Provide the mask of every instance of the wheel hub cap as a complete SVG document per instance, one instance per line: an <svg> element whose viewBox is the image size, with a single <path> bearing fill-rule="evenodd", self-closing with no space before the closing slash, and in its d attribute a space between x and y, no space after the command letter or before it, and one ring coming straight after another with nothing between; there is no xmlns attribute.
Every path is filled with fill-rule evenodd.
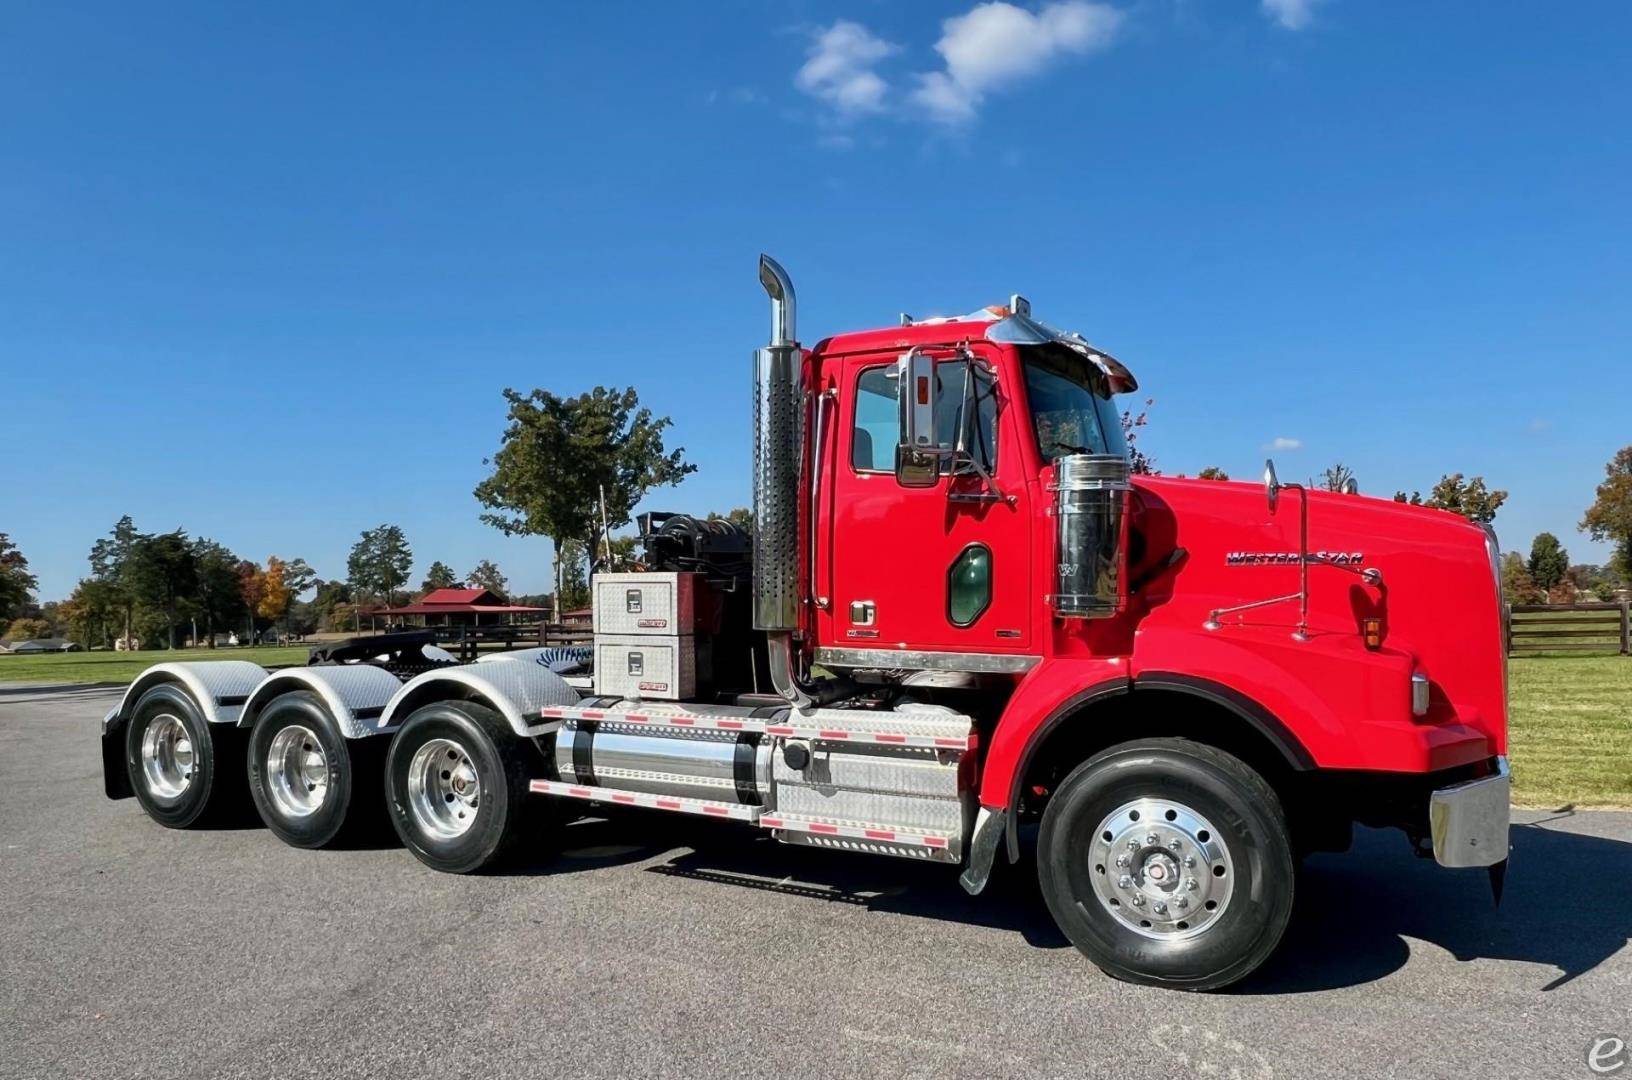
<svg viewBox="0 0 1632 1080"><path fill-rule="evenodd" d="M1183 803L1164 799L1142 799L1124 804L1103 819L1094 835L1090 854L1096 900L1121 923L1144 936L1167 940L1191 937L1204 931L1224 913L1233 892L1235 870L1230 853L1211 822Z"/></svg>
<svg viewBox="0 0 1632 1080"><path fill-rule="evenodd" d="M193 744L180 719L170 714L162 714L151 721L143 735L141 749L142 769L147 788L154 796L168 800L178 799L191 784L195 769Z"/></svg>
<svg viewBox="0 0 1632 1080"><path fill-rule="evenodd" d="M274 737L268 749L266 768L268 792L273 803L282 814L289 817L306 817L322 807L328 793L329 773L326 758L316 733L303 726L295 725L281 729Z"/></svg>
<svg viewBox="0 0 1632 1080"><path fill-rule="evenodd" d="M475 821L480 802L479 777L467 751L458 743L448 739L433 739L418 749L410 762L408 772L408 800L410 811L419 827L432 836L451 840L465 833Z"/></svg>

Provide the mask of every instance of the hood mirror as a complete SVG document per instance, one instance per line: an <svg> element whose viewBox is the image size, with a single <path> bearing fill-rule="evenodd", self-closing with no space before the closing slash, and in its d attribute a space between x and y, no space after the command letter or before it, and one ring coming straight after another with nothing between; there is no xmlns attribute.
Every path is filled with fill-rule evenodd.
<svg viewBox="0 0 1632 1080"><path fill-rule="evenodd" d="M1279 493L1283 485L1280 482L1272 459L1266 459L1263 475L1268 508L1273 512L1277 506Z"/></svg>
<svg viewBox="0 0 1632 1080"><path fill-rule="evenodd" d="M1344 480L1341 486L1341 492L1346 495L1359 495L1358 481L1352 475Z"/></svg>

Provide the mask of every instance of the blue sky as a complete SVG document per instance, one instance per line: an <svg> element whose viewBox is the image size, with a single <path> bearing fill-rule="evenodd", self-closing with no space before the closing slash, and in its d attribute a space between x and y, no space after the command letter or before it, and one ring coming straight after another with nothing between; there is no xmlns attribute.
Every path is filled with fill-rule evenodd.
<svg viewBox="0 0 1632 1080"><path fill-rule="evenodd" d="M481 525L471 492L502 427L501 387L635 385L701 469L651 505L699 512L747 502L748 358L768 323L753 258L767 249L789 266L800 293L802 338L892 322L897 313L961 312L1024 291L1047 321L1079 329L1130 364L1155 402L1143 443L1168 473L1217 464L1245 478L1273 451L1284 478L1347 461L1370 493L1428 487L1445 471L1481 473L1513 494L1496 522L1508 548L1552 529L1578 560L1604 557L1574 528L1612 452L1632 439L1624 377L1632 325L1629 5L1318 0L1130 0L1037 4L771 2L709 5L343 4L12 5L0 25L0 421L7 449L0 517L54 599L72 590L91 542L125 512L150 531L184 526L253 558L301 556L336 577L359 530L390 520L406 528L418 565L496 559L519 592L546 588L550 547Z"/></svg>

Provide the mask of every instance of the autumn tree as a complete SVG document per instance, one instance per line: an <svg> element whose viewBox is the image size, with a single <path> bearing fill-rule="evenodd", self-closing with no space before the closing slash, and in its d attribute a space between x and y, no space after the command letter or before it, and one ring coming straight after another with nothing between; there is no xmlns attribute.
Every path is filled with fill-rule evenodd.
<svg viewBox="0 0 1632 1080"><path fill-rule="evenodd" d="M678 484L697 467L685 461L683 448L667 450L663 436L672 423L640 406L636 391L600 387L568 399L538 388L525 395L508 388L503 393L509 407L499 450L487 462L493 472L475 488L475 496L489 511L481 518L507 534L549 536L557 553L557 619L563 572L561 555L574 540L585 553L595 551L602 531L603 499L606 528L615 528L628 524L634 506L653 488Z"/></svg>
<svg viewBox="0 0 1632 1080"><path fill-rule="evenodd" d="M1503 598L1507 604L1536 604L1545 601L1545 593L1539 589L1531 578L1524 557L1517 552L1508 552L1503 557L1501 567L1501 578Z"/></svg>
<svg viewBox="0 0 1632 1080"><path fill-rule="evenodd" d="M1196 478L1206 480L1226 481L1231 478L1223 468L1216 466L1208 466L1198 471Z"/></svg>
<svg viewBox="0 0 1632 1080"><path fill-rule="evenodd" d="M1560 584L1565 582L1569 569L1569 557L1557 537L1549 532L1542 532L1534 538L1527 563L1527 568L1531 581L1537 588L1550 595Z"/></svg>
<svg viewBox="0 0 1632 1080"><path fill-rule="evenodd" d="M5 533L0 533L0 623L5 623L22 614L32 601L34 592L37 588L37 579L28 569L28 561Z"/></svg>
<svg viewBox="0 0 1632 1080"><path fill-rule="evenodd" d="M70 638L87 647L110 644L114 635L123 625L123 612L122 599L113 585L95 578L81 579L62 608L62 615L68 626Z"/></svg>
<svg viewBox="0 0 1632 1080"><path fill-rule="evenodd" d="M260 584L256 606L256 614L274 625L287 612L293 592L287 581L287 563L274 555L268 557L266 564L260 575Z"/></svg>
<svg viewBox="0 0 1632 1080"><path fill-rule="evenodd" d="M484 559L478 562L466 579L470 587L488 590L502 597L508 596L508 580L497 565L490 560Z"/></svg>
<svg viewBox="0 0 1632 1080"><path fill-rule="evenodd" d="M1615 549L1614 563L1625 580L1632 580L1632 445L1618 451L1605 467L1606 478L1597 487L1594 501L1586 511L1580 525L1594 540L1613 544Z"/></svg>
<svg viewBox="0 0 1632 1080"><path fill-rule="evenodd" d="M433 590L456 587L461 584L451 567L438 560L433 562L426 574L421 586L422 591L428 592Z"/></svg>
<svg viewBox="0 0 1632 1080"><path fill-rule="evenodd" d="M1459 514L1476 523L1488 524L1494 520L1498 509L1509 496L1505 490L1489 490L1483 477L1478 476L1465 480L1462 473L1444 475L1425 500L1417 491L1407 497L1404 492L1395 492L1394 501L1446 510Z"/></svg>
<svg viewBox="0 0 1632 1080"><path fill-rule="evenodd" d="M412 565L412 553L402 529L397 525L383 524L373 529L364 531L348 556L348 580L355 593L382 597L388 606L395 602L396 590L407 582Z"/></svg>

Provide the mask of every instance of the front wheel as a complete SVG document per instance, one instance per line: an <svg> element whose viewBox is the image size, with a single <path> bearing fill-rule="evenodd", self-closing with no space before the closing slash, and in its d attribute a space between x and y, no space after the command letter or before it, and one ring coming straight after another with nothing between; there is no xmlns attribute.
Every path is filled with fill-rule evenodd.
<svg viewBox="0 0 1632 1080"><path fill-rule="evenodd" d="M1156 739L1115 746L1095 756L1066 777L1045 811L1039 838L1038 866L1043 895L1059 927L1077 947L1107 973L1126 981L1193 990L1218 989L1248 976L1274 951L1289 921L1293 895L1294 861L1286 818L1274 790L1244 762L1213 747L1181 739Z"/></svg>
<svg viewBox="0 0 1632 1080"><path fill-rule="evenodd" d="M424 864L447 873L473 873L496 865L510 852L535 817L528 787L537 754L527 741L515 735L503 717L488 707L465 700L430 703L412 712L391 742L385 769L388 806L392 824L405 846Z"/></svg>

